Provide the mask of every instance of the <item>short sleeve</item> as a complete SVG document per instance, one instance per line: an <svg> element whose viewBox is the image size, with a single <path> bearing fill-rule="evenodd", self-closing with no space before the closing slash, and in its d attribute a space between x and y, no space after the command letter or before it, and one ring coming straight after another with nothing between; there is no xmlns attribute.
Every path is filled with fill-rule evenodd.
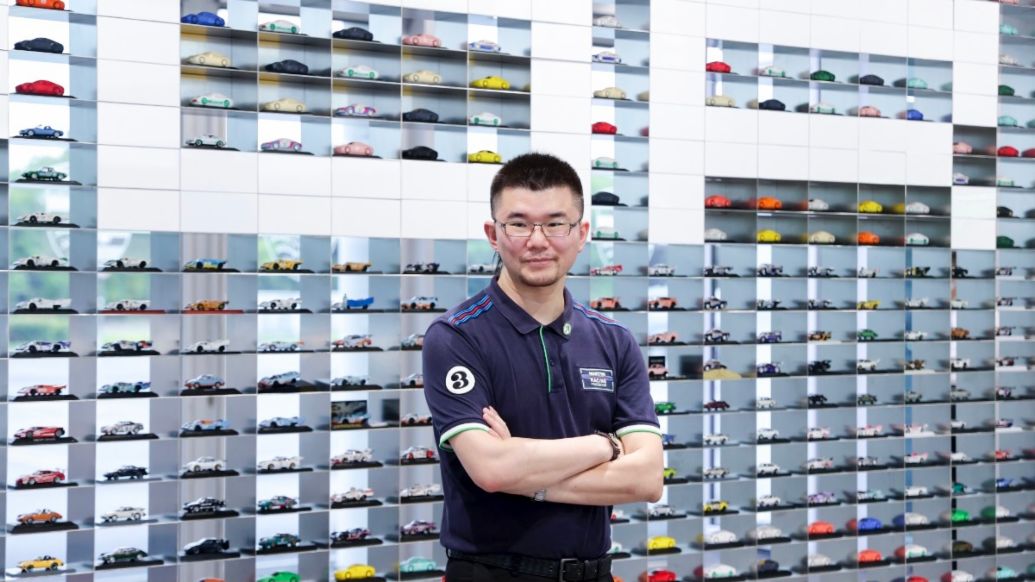
<svg viewBox="0 0 1035 582"><path fill-rule="evenodd" d="M436 321L430 326L425 335L422 353L425 397L430 410L434 429L440 449L450 450L449 441L457 435L468 430L489 430L482 417L482 409L490 404L489 374L481 356L468 338L444 321Z"/></svg>
<svg viewBox="0 0 1035 582"><path fill-rule="evenodd" d="M619 344L619 376L616 388L616 408L612 429L619 437L636 432L646 432L662 435L650 392L649 379L642 354L631 333L623 328Z"/></svg>

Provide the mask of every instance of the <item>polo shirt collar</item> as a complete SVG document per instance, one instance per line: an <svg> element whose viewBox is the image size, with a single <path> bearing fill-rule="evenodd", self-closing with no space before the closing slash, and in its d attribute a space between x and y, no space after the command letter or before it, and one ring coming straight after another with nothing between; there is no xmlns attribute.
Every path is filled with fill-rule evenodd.
<svg viewBox="0 0 1035 582"><path fill-rule="evenodd" d="M514 327L522 335L530 333L538 329L541 324L508 296L498 285L498 274L492 281L487 291L494 305ZM570 339L573 323L573 299L569 291L565 287L564 292L564 309L561 315L554 321L544 327L551 330L565 340Z"/></svg>

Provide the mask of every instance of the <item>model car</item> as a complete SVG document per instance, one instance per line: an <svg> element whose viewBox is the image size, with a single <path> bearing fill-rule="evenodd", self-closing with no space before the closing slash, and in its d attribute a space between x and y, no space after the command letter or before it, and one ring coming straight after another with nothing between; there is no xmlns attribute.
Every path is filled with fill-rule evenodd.
<svg viewBox="0 0 1035 582"><path fill-rule="evenodd" d="M25 525L32 525L50 523L55 523L63 518L61 513L46 508L42 508L31 512L17 515L16 521L20 524Z"/></svg>
<svg viewBox="0 0 1035 582"><path fill-rule="evenodd" d="M826 521L818 520L810 523L807 528L807 532L809 536L822 535L830 535L835 533L835 529L832 523Z"/></svg>
<svg viewBox="0 0 1035 582"><path fill-rule="evenodd" d="M289 97L283 97L278 99L261 103L260 107L260 111L289 112L303 113L307 111L307 106L302 102L296 99Z"/></svg>
<svg viewBox="0 0 1035 582"><path fill-rule="evenodd" d="M99 352L138 352L152 349L152 342L145 340L118 340L104 343L100 348Z"/></svg>
<svg viewBox="0 0 1035 582"><path fill-rule="evenodd" d="M831 438L831 432L829 428L825 427L812 427L807 430L806 437L809 440L825 440Z"/></svg>
<svg viewBox="0 0 1035 582"><path fill-rule="evenodd" d="M212 92L193 97L189 100L189 104L195 106L222 108L228 109L233 107L234 101L229 97L220 93Z"/></svg>
<svg viewBox="0 0 1035 582"><path fill-rule="evenodd" d="M755 407L759 410L766 410L773 409L777 407L777 403L775 399L771 397L767 396L761 396L756 399Z"/></svg>
<svg viewBox="0 0 1035 582"><path fill-rule="evenodd" d="M19 84L15 87L17 93L22 94L27 94L51 96L63 96L65 90L63 86L48 80L38 80L36 81Z"/></svg>
<svg viewBox="0 0 1035 582"><path fill-rule="evenodd" d="M281 298L279 299L267 300L259 303L258 307L258 311L291 311L300 309L302 304L300 298Z"/></svg>
<svg viewBox="0 0 1035 582"><path fill-rule="evenodd" d="M879 203L875 201L871 200L866 200L858 204L858 213L879 213L883 212L883 206Z"/></svg>
<svg viewBox="0 0 1035 582"><path fill-rule="evenodd" d="M480 112L482 113L473 114L468 117L469 124L474 125L494 126L495 127L502 125L502 120L499 116L489 112Z"/></svg>
<svg viewBox="0 0 1035 582"><path fill-rule="evenodd" d="M674 548L677 544L675 539L669 536L654 536L647 540L646 546L648 551Z"/></svg>
<svg viewBox="0 0 1035 582"><path fill-rule="evenodd" d="M145 300L124 299L116 301L108 302L103 309L107 311L146 311L149 307L149 302Z"/></svg>
<svg viewBox="0 0 1035 582"><path fill-rule="evenodd" d="M188 389L196 390L207 389L217 389L222 388L225 384L223 379L219 376L211 374L203 374L185 382L184 386Z"/></svg>
<svg viewBox="0 0 1035 582"><path fill-rule="evenodd" d="M869 105L864 105L858 109L858 115L861 117L881 117L882 115L881 110L875 106Z"/></svg>
<svg viewBox="0 0 1035 582"><path fill-rule="evenodd" d="M14 50L22 50L38 52L46 52L58 54L64 52L64 45L45 37L38 37L28 40L19 41L14 44Z"/></svg>
<svg viewBox="0 0 1035 582"><path fill-rule="evenodd" d="M199 498L182 504L182 510L187 514L213 513L225 509L225 501L212 497L201 497Z"/></svg>
<svg viewBox="0 0 1035 582"><path fill-rule="evenodd" d="M856 437L873 437L880 436L883 431L883 424L878 424L874 425L869 424L856 428Z"/></svg>
<svg viewBox="0 0 1035 582"><path fill-rule="evenodd" d="M707 228L704 233L704 237L705 241L714 242L725 241L729 238L725 231L717 228Z"/></svg>
<svg viewBox="0 0 1035 582"><path fill-rule="evenodd" d="M284 495L274 495L276 496L258 500L256 506L258 510L267 512L277 510L285 510L295 508L298 504L298 499Z"/></svg>
<svg viewBox="0 0 1035 582"><path fill-rule="evenodd" d="M228 540L220 538L213 538L209 537L200 539L183 546L184 553L188 556L210 554L219 554L228 549L230 545Z"/></svg>
<svg viewBox="0 0 1035 582"><path fill-rule="evenodd" d="M341 155L365 157L373 156L374 149L371 146L362 142L354 141L334 147L333 152L336 155Z"/></svg>
<svg viewBox="0 0 1035 582"><path fill-rule="evenodd" d="M859 533L878 532L883 529L883 524L879 519L872 517L865 517L857 519L852 519L847 522L847 530Z"/></svg>
<svg viewBox="0 0 1035 582"><path fill-rule="evenodd" d="M905 238L905 244L908 246L926 246L930 244L930 239L926 235L916 232L908 233Z"/></svg>
<svg viewBox="0 0 1035 582"><path fill-rule="evenodd" d="M779 438L779 432L777 429L769 428L759 428L756 433L756 439L758 442L762 442L775 440Z"/></svg>
<svg viewBox="0 0 1035 582"><path fill-rule="evenodd" d="M721 479L727 477L729 474L729 470L725 468L721 467L711 467L704 469L703 474L702 473L704 479Z"/></svg>
<svg viewBox="0 0 1035 582"><path fill-rule="evenodd" d="M186 60L186 63L206 66L221 67L231 67L231 62L230 58L220 53L212 51L206 51L204 52L189 56ZM267 64L267 70L270 70Z"/></svg>
<svg viewBox="0 0 1035 582"><path fill-rule="evenodd" d="M135 562L148 555L147 552L135 547L122 547L111 551L99 554L98 559L105 565L131 562Z"/></svg>
<svg viewBox="0 0 1035 582"><path fill-rule="evenodd" d="M857 492L856 499L857 502L872 501L883 501L887 499L887 497L883 491L879 489L867 489L869 490Z"/></svg>
<svg viewBox="0 0 1035 582"><path fill-rule="evenodd" d="M222 27L225 26L225 20L214 13L206 11L196 12L198 13L187 14L181 17L180 22L184 23L201 25L206 26Z"/></svg>
<svg viewBox="0 0 1035 582"><path fill-rule="evenodd" d="M774 463L759 463L756 468L756 475L763 476L778 475L783 472L781 467Z"/></svg>
<svg viewBox="0 0 1035 582"><path fill-rule="evenodd" d="M764 243L771 243L780 242L781 238L782 238L779 232L771 229L764 229L757 232L756 237L757 242Z"/></svg>
<svg viewBox="0 0 1035 582"><path fill-rule="evenodd" d="M56 440L62 438L66 432L62 427L48 426L33 426L16 430L13 435L13 441L33 441Z"/></svg>
<svg viewBox="0 0 1035 582"><path fill-rule="evenodd" d="M104 473L104 478L109 481L119 480L124 477L130 479L140 479L144 477L148 474L148 470L144 467L133 465L123 465L114 470Z"/></svg>
<svg viewBox="0 0 1035 582"><path fill-rule="evenodd" d="M813 113L822 114L836 114L836 108L828 103L820 102L810 106L809 111Z"/></svg>
<svg viewBox="0 0 1035 582"><path fill-rule="evenodd" d="M403 302L403 308L413 311L422 311L434 310L438 302L438 298L434 296L413 296L407 301Z"/></svg>
<svg viewBox="0 0 1035 582"><path fill-rule="evenodd" d="M502 163L502 157L498 153L488 150L481 150L476 152L471 153L467 155L468 162L475 163Z"/></svg>
<svg viewBox="0 0 1035 582"><path fill-rule="evenodd" d="M334 71L334 76L339 77L352 78L356 78L374 80L379 78L379 73L376 69L363 64L358 65L351 65L343 67ZM351 115L348 113L342 113L338 115Z"/></svg>
<svg viewBox="0 0 1035 582"><path fill-rule="evenodd" d="M921 331L909 330L904 332L903 337L906 341L921 341L927 339L927 332Z"/></svg>
<svg viewBox="0 0 1035 582"><path fill-rule="evenodd" d="M857 557L857 562L861 564L866 563L879 562L883 560L883 556L879 551L871 549L865 549L858 552Z"/></svg>
<svg viewBox="0 0 1035 582"><path fill-rule="evenodd" d="M814 470L826 470L835 468L833 458L829 457L818 457L808 459L805 465L807 470L811 471Z"/></svg>
<svg viewBox="0 0 1035 582"><path fill-rule="evenodd" d="M592 61L597 62L611 64L618 64L622 63L621 57L613 51L608 50L604 50L592 55Z"/></svg>
<svg viewBox="0 0 1035 582"><path fill-rule="evenodd" d="M292 74L307 75L309 72L309 67L303 63L293 59L285 59L283 60L267 64L263 67L266 71L271 72Z"/></svg>
<svg viewBox="0 0 1035 582"><path fill-rule="evenodd" d="M434 450L420 446L411 446L400 452L400 460L407 460L411 461L423 459L435 459L435 454Z"/></svg>
<svg viewBox="0 0 1035 582"><path fill-rule="evenodd" d="M435 523L424 520L413 520L401 527L401 534L404 536L418 536L431 535L437 533Z"/></svg>
<svg viewBox="0 0 1035 582"><path fill-rule="evenodd" d="M335 38L350 40L371 41L374 39L373 34L367 30L359 27L350 27L336 31L331 35Z"/></svg>
<svg viewBox="0 0 1035 582"><path fill-rule="evenodd" d="M706 105L709 106L725 107L736 108L736 102L734 98L724 95L714 95L706 98Z"/></svg>
<svg viewBox="0 0 1035 582"><path fill-rule="evenodd" d="M143 424L137 422L126 420L122 420L108 425L103 426L99 429L102 435L110 436L119 435L137 435L144 429Z"/></svg>
<svg viewBox="0 0 1035 582"><path fill-rule="evenodd" d="M707 501L702 503L702 510L704 514L713 513L719 513L727 511L729 508L728 502L724 500L715 500L713 501Z"/></svg>
<svg viewBox="0 0 1035 582"><path fill-rule="evenodd" d="M820 230L810 234L807 241L812 244L832 244L836 241L836 237L829 232Z"/></svg>
<svg viewBox="0 0 1035 582"><path fill-rule="evenodd" d="M375 117L377 114L377 109L373 107L362 104L353 104L337 108L333 111L335 116L362 117Z"/></svg>
<svg viewBox="0 0 1035 582"><path fill-rule="evenodd" d="M730 199L725 196L719 195L710 195L705 200L705 208L728 208L732 207L732 203Z"/></svg>

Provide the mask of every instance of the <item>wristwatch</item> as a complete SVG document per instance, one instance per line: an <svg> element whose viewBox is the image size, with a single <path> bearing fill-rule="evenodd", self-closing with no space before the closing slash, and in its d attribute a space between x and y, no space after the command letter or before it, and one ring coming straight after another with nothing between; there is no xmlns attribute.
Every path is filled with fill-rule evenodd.
<svg viewBox="0 0 1035 582"><path fill-rule="evenodd" d="M612 448L612 457L610 461L618 459L621 453L621 448L620 443L617 437L614 433L607 433L600 431L595 431L595 434L602 436L608 440Z"/></svg>
<svg viewBox="0 0 1035 582"><path fill-rule="evenodd" d="M532 500L536 502L544 502L545 500L546 488L536 491L532 497Z"/></svg>

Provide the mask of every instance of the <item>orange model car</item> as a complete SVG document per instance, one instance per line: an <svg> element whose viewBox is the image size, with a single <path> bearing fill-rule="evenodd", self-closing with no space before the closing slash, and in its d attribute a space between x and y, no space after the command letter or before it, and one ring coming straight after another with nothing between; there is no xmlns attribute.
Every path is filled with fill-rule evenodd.
<svg viewBox="0 0 1035 582"><path fill-rule="evenodd" d="M229 302L228 300L208 299L204 299L188 304L185 308L186 311L220 311L225 309Z"/></svg>
<svg viewBox="0 0 1035 582"><path fill-rule="evenodd" d="M45 509L39 509L32 512L18 515L16 520L21 524L30 524L53 523L63 518L62 514L52 510L43 508Z"/></svg>
<svg viewBox="0 0 1035 582"><path fill-rule="evenodd" d="M675 308L677 304L676 299L672 297L659 297L649 301L648 306L650 310L670 310Z"/></svg>
<svg viewBox="0 0 1035 582"><path fill-rule="evenodd" d="M721 195L710 195L705 200L705 208L729 208L733 205L730 199Z"/></svg>
<svg viewBox="0 0 1035 582"><path fill-rule="evenodd" d="M880 242L880 238L877 234L867 231L860 231L857 236L857 241L859 245L878 245Z"/></svg>
<svg viewBox="0 0 1035 582"><path fill-rule="evenodd" d="M858 552L857 561L859 563L879 562L884 559L882 555L879 551L871 549L865 549Z"/></svg>
<svg viewBox="0 0 1035 582"><path fill-rule="evenodd" d="M779 199L772 197L765 196L758 199L757 204L758 209L774 210L778 210L782 208L782 203Z"/></svg>
<svg viewBox="0 0 1035 582"><path fill-rule="evenodd" d="M619 309L621 306L618 298L614 297L599 297L601 298L594 299L590 301L590 308L597 310L608 310Z"/></svg>
<svg viewBox="0 0 1035 582"><path fill-rule="evenodd" d="M833 524L826 521L818 520L809 524L807 531L808 535L826 535L835 533L835 529Z"/></svg>
<svg viewBox="0 0 1035 582"><path fill-rule="evenodd" d="M61 0L16 0L16 4L20 6L55 9L56 10L65 10L65 2Z"/></svg>

